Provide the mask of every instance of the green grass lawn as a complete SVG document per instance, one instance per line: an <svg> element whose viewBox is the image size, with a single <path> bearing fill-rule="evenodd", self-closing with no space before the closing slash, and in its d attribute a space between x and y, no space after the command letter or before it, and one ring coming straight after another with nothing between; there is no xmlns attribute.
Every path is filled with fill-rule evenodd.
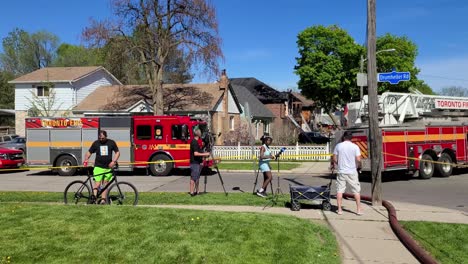
<svg viewBox="0 0 468 264"><path fill-rule="evenodd" d="M251 189L249 190L244 190L246 193L230 193L226 197L224 193L207 193L192 197L187 193L159 192L145 192L139 193L139 205L175 204L211 205L238 205L261 206L267 204L270 200L253 195ZM59 192L0 192L0 203L11 202L40 202L63 203L63 193ZM279 195L276 205L274 206L285 207L290 200L289 193Z"/></svg>
<svg viewBox="0 0 468 264"><path fill-rule="evenodd" d="M433 222L414 222L400 222L402 225L424 248L442 264L455 263L453 264L467 263L468 259L468 225L464 224L435 223Z"/></svg>
<svg viewBox="0 0 468 264"><path fill-rule="evenodd" d="M254 168L253 162L247 162L227 161L223 161L218 164L218 168L221 170L253 170L258 168L258 163L257 165L256 163ZM283 170L290 170L298 167L302 164L301 163L295 162L286 162L280 161L279 165L280 169L280 171ZM278 169L278 164L279 163L271 161L270 164L273 171L277 171Z"/></svg>
<svg viewBox="0 0 468 264"><path fill-rule="evenodd" d="M25 263L218 263L340 263L339 252L334 235L324 226L290 216L246 213L234 213L137 207L36 205L27 204L14 203L0 205L0 262Z"/></svg>

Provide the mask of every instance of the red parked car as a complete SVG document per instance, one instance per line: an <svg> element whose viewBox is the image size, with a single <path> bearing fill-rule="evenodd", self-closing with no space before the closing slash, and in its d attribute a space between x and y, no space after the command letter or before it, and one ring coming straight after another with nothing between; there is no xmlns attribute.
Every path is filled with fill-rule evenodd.
<svg viewBox="0 0 468 264"><path fill-rule="evenodd" d="M22 151L18 150L4 148L0 148L0 169L3 168L17 168L23 165L25 162Z"/></svg>

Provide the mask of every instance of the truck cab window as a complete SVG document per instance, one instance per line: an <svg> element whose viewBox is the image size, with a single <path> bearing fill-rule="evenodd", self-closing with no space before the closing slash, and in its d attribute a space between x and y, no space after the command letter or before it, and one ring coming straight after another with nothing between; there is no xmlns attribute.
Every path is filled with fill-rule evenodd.
<svg viewBox="0 0 468 264"><path fill-rule="evenodd" d="M171 131L172 129L172 139L182 139L182 129L185 129L186 140L190 139L190 135L189 131L188 126L178 125L173 125Z"/></svg>
<svg viewBox="0 0 468 264"><path fill-rule="evenodd" d="M151 126L147 125L141 125L137 126L136 136L138 140L150 140L151 138Z"/></svg>
<svg viewBox="0 0 468 264"><path fill-rule="evenodd" d="M155 133L153 134L155 135L154 138L156 140L162 140L163 138L163 126L159 125L156 125L154 128Z"/></svg>

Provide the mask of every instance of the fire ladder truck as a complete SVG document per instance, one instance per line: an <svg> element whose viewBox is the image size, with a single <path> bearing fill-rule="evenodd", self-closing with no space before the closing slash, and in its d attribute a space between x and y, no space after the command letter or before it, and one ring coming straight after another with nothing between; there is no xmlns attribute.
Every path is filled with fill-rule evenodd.
<svg viewBox="0 0 468 264"><path fill-rule="evenodd" d="M435 175L442 177L449 177L452 173L453 167L468 164L467 140L468 128L468 98L432 95L426 95L419 93L404 93L386 92L378 97L379 119L379 127L382 134L383 150L381 162L382 171L404 171L415 174L424 179L428 179ZM368 118L368 97L364 96L363 101L348 103L348 130L352 131L353 135L352 141L358 145L361 151L363 171L370 171L369 139Z"/></svg>

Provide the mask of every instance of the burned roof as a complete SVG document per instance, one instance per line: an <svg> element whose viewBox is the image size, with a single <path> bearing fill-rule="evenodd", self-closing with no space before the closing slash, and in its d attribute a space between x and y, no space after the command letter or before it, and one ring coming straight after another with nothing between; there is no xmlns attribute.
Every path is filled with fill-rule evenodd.
<svg viewBox="0 0 468 264"><path fill-rule="evenodd" d="M258 100L264 104L282 103L287 101L287 96L283 93L276 90L270 86L253 77L247 78L231 78L230 81L231 85L237 85L242 86L249 90L252 94L256 96Z"/></svg>
<svg viewBox="0 0 468 264"><path fill-rule="evenodd" d="M234 91L234 93L238 99L240 104L244 106L245 108L246 103L248 103L251 114L253 118L273 118L275 117L273 113L267 108L266 108L264 104L258 100L256 96L251 93L246 87L238 85L232 84L231 85L231 86Z"/></svg>

